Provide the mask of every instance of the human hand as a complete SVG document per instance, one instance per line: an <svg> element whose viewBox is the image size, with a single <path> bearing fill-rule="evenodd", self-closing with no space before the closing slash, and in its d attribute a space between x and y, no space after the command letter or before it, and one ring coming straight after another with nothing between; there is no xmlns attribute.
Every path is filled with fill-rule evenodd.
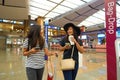
<svg viewBox="0 0 120 80"><path fill-rule="evenodd" d="M33 48L29 51L32 53L35 53L40 51L41 50L37 48Z"/></svg>
<svg viewBox="0 0 120 80"><path fill-rule="evenodd" d="M70 43L66 43L64 47L66 48L64 49L70 49L71 47Z"/></svg>
<svg viewBox="0 0 120 80"><path fill-rule="evenodd" d="M49 53L48 51L48 56L52 56L56 54L55 53L50 51Z"/></svg>
<svg viewBox="0 0 120 80"><path fill-rule="evenodd" d="M75 39L73 35L69 35L69 40L71 45L74 45L75 41L74 43L74 39Z"/></svg>
<svg viewBox="0 0 120 80"><path fill-rule="evenodd" d="M75 44L77 42L75 38L73 36L71 39Z"/></svg>

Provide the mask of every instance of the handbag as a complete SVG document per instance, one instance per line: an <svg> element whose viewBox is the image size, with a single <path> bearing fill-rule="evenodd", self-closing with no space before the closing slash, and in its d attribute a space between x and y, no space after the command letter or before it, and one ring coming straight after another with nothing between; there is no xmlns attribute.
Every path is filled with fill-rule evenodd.
<svg viewBox="0 0 120 80"><path fill-rule="evenodd" d="M75 61L72 59L73 55L74 47L73 45L72 51L71 58L67 59L62 59L61 62L61 69L64 70L73 70L75 66Z"/></svg>

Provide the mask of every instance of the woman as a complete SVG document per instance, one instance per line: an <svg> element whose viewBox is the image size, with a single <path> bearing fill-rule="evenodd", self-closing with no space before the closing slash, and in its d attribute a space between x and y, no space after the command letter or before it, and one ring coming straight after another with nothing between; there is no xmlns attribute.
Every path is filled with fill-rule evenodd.
<svg viewBox="0 0 120 80"><path fill-rule="evenodd" d="M68 23L64 25L64 29L66 32L67 36L64 37L60 42L60 50L65 52L63 54L63 59L66 59L71 57L72 48L74 45L74 48L73 57L72 57L75 61L75 66L74 70L63 70L64 78L66 80L75 80L78 70L78 64L79 66L78 62L79 64L78 59L78 51L81 53L85 52L84 51L83 47L82 42L79 38L78 40L78 36L80 35L80 29L77 27L72 23ZM73 36L71 39L74 44L72 45L73 44L69 45L67 44L70 44L71 41L69 41L69 36L73 35L71 36Z"/></svg>
<svg viewBox="0 0 120 80"><path fill-rule="evenodd" d="M38 25L34 25L32 26L31 27L27 37L24 42L23 47L24 47L23 54L25 56L27 56L25 67L26 67L26 71L28 79L29 80L42 80L42 79L44 68L45 61L44 57L46 53L47 56L52 55L52 53L48 52L48 46L42 35L41 30L41 26Z"/></svg>

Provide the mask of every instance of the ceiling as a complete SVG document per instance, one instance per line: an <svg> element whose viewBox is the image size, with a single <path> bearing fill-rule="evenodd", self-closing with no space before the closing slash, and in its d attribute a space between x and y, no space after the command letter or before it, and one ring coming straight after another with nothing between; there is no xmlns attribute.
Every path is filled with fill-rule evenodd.
<svg viewBox="0 0 120 80"><path fill-rule="evenodd" d="M89 25L85 23L83 24L81 24L82 25L88 26L93 25L99 22L99 23L103 21L104 19L91 16L91 15L92 15L98 11L102 9L103 9L104 4L103 0L98 0L96 1L92 1L88 3L87 3L84 5L82 5L75 9L62 15L59 17L54 18L51 22L51 24L55 25L58 26L56 25L62 26L68 22L73 22L75 24L80 26L80 25L80 22L85 21L83 20L87 19L90 15L91 17L92 18L88 20L91 21ZM92 21L94 18L95 21L94 22Z"/></svg>
<svg viewBox="0 0 120 80"><path fill-rule="evenodd" d="M62 27L65 23L70 22L71 22L79 26L82 25L88 26L93 25L97 23L98 20L100 24L104 20L103 18L101 19L97 18L97 22L95 17L91 17L92 19L94 18L96 22L92 23L91 22L86 24L79 24L90 16L99 11L100 10L101 10L101 14L103 10L102 10L104 6L104 0L41 0L43 1L35 0L29 0L29 14L30 14L32 19L37 18L35 17L40 16L45 17L45 21L48 20L50 21L50 25L58 26ZM104 12L103 13L104 15Z"/></svg>
<svg viewBox="0 0 120 80"><path fill-rule="evenodd" d="M84 25L89 28L88 29L92 28L95 29L95 28L93 28L93 24L94 26L95 27L95 25L97 30L98 29L103 28L103 27L105 20L105 15L104 4L104 0L40 0L42 1L38 0L30 0L28 1L29 3L29 16L30 14L32 19L33 19L37 17L38 16L40 16L45 17L45 21L49 20L50 21L50 25L58 26L62 27L65 23L70 22L71 22L79 26ZM120 10L120 4L119 0L117 0L116 7L117 5L117 18L120 18L120 13L119 8ZM96 26L98 24L100 26Z"/></svg>
<svg viewBox="0 0 120 80"><path fill-rule="evenodd" d="M71 22L79 26L84 25L89 29L93 27L93 25L96 26L96 28L102 28L104 27L100 27L104 25L105 19L104 1L104 0L0 0L0 9L1 13L0 14L0 18L7 19L28 19L28 15L31 15L31 19L33 19L33 20L39 16L45 17L45 21L49 21L50 25L52 25L62 27L65 23L70 22ZM117 13L117 19L119 19L120 17L120 1L118 0L117 0L116 4L117 8L116 7ZM99 26L97 26L95 25L99 24ZM95 29L94 27L93 29ZM119 21L120 23L120 20Z"/></svg>

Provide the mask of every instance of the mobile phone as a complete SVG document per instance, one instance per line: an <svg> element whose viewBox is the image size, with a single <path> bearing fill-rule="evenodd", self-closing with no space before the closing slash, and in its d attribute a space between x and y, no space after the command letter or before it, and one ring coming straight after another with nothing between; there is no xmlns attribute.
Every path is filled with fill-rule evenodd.
<svg viewBox="0 0 120 80"><path fill-rule="evenodd" d="M70 43L65 43L65 45L70 46Z"/></svg>
<svg viewBox="0 0 120 80"><path fill-rule="evenodd" d="M41 48L39 47L35 47L35 50L39 50Z"/></svg>

